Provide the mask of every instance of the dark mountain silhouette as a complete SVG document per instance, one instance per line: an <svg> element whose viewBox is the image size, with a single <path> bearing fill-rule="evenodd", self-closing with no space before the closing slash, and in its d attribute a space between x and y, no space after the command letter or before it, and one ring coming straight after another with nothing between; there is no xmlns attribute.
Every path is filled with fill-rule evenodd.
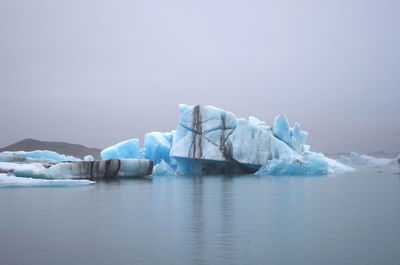
<svg viewBox="0 0 400 265"><path fill-rule="evenodd" d="M92 155L96 159L100 159L100 153L101 149L95 148L89 148L82 145L77 144L73 144L65 142L55 142L41 141L33 139L25 139L23 140L0 149L0 152L7 151L26 151L43 150L47 150L56 152L60 154L69 155L76 156L74 157L82 158L87 155Z"/></svg>

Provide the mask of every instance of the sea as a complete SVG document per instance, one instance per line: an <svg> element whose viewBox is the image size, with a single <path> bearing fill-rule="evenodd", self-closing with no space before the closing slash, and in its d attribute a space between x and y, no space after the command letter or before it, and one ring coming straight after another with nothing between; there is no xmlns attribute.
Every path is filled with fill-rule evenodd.
<svg viewBox="0 0 400 265"><path fill-rule="evenodd" d="M200 264L225 265L306 265L400 265L400 181L399 168L395 166L382 167L363 167L352 173L323 176L274 176L263 177L251 175L179 176L161 176L99 183L75 187L0 187L0 265L125 265Z"/></svg>

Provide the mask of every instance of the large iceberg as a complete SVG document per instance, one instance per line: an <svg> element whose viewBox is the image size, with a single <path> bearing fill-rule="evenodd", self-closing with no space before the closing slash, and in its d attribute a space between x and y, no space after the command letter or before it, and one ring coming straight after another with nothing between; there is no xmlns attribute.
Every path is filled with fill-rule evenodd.
<svg viewBox="0 0 400 265"><path fill-rule="evenodd" d="M19 151L13 152L9 151L1 152L0 155L0 162L26 162L30 163L34 162L41 163L47 163L68 162L66 161L75 162L82 160L73 156L68 156L51 151L43 150L38 150L36 151Z"/></svg>
<svg viewBox="0 0 400 265"><path fill-rule="evenodd" d="M180 115L178 126L172 141L170 156L174 158L177 164L177 172L189 174L234 173L240 172L251 173L257 172L258 175L323 175L338 169L344 171L351 168L343 166L339 163L330 161L321 154L310 152L306 141L309 133L301 130L300 126L297 122L292 129L284 115L276 116L272 128L253 116L248 119L236 118L234 114L212 106L191 106L179 105Z"/></svg>
<svg viewBox="0 0 400 265"><path fill-rule="evenodd" d="M145 158L155 163L153 175L170 175L174 173L193 174L240 173L255 173L259 175L322 175L333 172L347 172L353 169L317 153L310 151L310 146L306 144L308 133L300 128L300 124L296 123L291 128L286 116L280 115L275 118L273 125L269 126L264 122L252 116L247 119L236 117L233 113L211 106L192 106L179 104L180 117L176 131L164 133L158 132L147 133L144 138L144 148L141 148L139 140L135 138L125 141L104 149L101 153L102 159L120 159Z"/></svg>

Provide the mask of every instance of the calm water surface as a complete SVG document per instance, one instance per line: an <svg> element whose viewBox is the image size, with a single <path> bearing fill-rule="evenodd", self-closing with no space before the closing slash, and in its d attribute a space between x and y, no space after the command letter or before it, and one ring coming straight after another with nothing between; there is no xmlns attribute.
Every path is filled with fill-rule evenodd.
<svg viewBox="0 0 400 265"><path fill-rule="evenodd" d="M152 265L167 264L255 264L284 264L290 265L313 264L385 265L400 264L400 178L394 169L388 170L364 169L356 173L324 177L258 177L254 176L162 177L96 184L91 186L71 188L0 188L0 264L76 265L93 264L99 265L126 264Z"/></svg>

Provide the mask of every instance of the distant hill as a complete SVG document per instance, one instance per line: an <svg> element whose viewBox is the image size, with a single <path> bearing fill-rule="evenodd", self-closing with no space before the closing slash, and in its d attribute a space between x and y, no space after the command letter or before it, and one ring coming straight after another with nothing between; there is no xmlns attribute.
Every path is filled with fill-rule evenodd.
<svg viewBox="0 0 400 265"><path fill-rule="evenodd" d="M96 159L100 159L100 153L101 149L93 148L89 148L82 145L77 144L73 144L65 142L55 142L41 141L33 139L25 139L23 140L0 149L0 152L7 151L26 151L43 150L47 150L56 152L60 154L71 155L80 158L82 158L87 155L92 155Z"/></svg>

